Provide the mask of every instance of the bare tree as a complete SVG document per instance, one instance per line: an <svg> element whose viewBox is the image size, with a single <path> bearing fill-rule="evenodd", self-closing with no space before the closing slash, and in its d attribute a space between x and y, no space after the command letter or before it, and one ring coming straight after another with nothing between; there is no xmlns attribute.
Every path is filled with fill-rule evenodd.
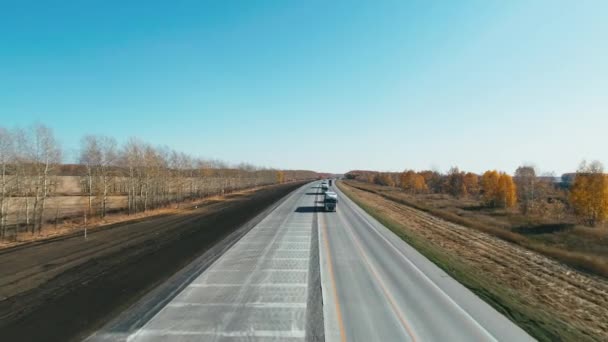
<svg viewBox="0 0 608 342"><path fill-rule="evenodd" d="M110 196L120 194L127 195L127 210L130 214L212 195L224 194L251 187L298 179L302 177L315 178L314 174L297 171L281 171L258 168L252 165L243 163L233 166L219 160L204 160L162 147L156 147L132 138L119 149L115 140L109 137L89 135L82 138L78 159L81 167L72 167L71 170L79 170L81 189L88 197L85 213L90 216L97 214L104 219L110 208ZM61 152L51 129L42 125L34 125L25 130L17 129L12 133L0 127L0 239L6 236L7 218L10 209L19 230L24 222L26 230L40 233L48 210L47 200L55 190L61 157ZM60 218L61 202L52 207L56 226ZM277 178L277 172L284 176ZM15 197L14 203L10 196Z"/></svg>
<svg viewBox="0 0 608 342"><path fill-rule="evenodd" d="M4 239L6 236L6 224L10 197L9 196L9 181L8 170L12 163L14 165L14 142L12 133L0 126L0 239Z"/></svg>
<svg viewBox="0 0 608 342"><path fill-rule="evenodd" d="M33 174L35 178L34 185L34 197L33 212L34 218L33 223L32 234L36 231L40 232L43 221L43 217L46 204L46 200L52 188L52 181L51 177L61 159L61 152L51 129L38 123L30 128L24 146L33 170Z"/></svg>
<svg viewBox="0 0 608 342"><path fill-rule="evenodd" d="M128 213L131 214L138 212L139 204L138 198L141 193L141 184L143 161L142 155L143 145L140 141L132 137L123 148L120 154L120 165L128 171L128 196L127 200L128 204Z"/></svg>
<svg viewBox="0 0 608 342"><path fill-rule="evenodd" d="M93 204L95 180L95 176L94 172L95 168L99 163L101 158L100 153L100 149L98 145L97 138L94 136L88 135L82 138L81 143L80 157L79 159L81 164L85 166L86 178L86 186L85 188L88 194L88 208L87 210L90 217L93 213Z"/></svg>
<svg viewBox="0 0 608 342"><path fill-rule="evenodd" d="M538 181L537 175L534 167L529 165L524 165L517 168L515 172L514 179L517 189L518 196L518 200L520 203L522 212L527 215L533 203L537 198L537 193L536 193Z"/></svg>
<svg viewBox="0 0 608 342"><path fill-rule="evenodd" d="M467 190L465 183L465 173L460 171L457 167L452 167L448 172L445 179L445 192L457 198L463 197L468 195Z"/></svg>
<svg viewBox="0 0 608 342"><path fill-rule="evenodd" d="M99 166L99 173L101 188L101 217L104 218L107 213L108 195L112 180L114 176L114 169L118 154L116 141L112 138L102 136L98 138L101 153L100 154L101 158Z"/></svg>

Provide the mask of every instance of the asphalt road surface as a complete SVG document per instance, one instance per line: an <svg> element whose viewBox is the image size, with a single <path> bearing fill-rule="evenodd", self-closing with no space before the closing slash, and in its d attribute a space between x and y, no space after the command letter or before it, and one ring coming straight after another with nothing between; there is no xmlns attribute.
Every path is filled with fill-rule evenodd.
<svg viewBox="0 0 608 342"><path fill-rule="evenodd" d="M150 319L136 329L125 334L114 334L103 328L89 339L99 341L118 340L139 341L313 341L522 341L533 340L530 336L454 280L350 201L334 186L340 198L336 212L322 212L319 182L299 188L211 265L187 284Z"/></svg>
<svg viewBox="0 0 608 342"><path fill-rule="evenodd" d="M325 336L327 341L522 341L533 340L529 335L457 282L356 205L336 188L332 187L339 195L340 200L337 212L319 213L319 247L321 254L321 276L323 288L325 325Z"/></svg>

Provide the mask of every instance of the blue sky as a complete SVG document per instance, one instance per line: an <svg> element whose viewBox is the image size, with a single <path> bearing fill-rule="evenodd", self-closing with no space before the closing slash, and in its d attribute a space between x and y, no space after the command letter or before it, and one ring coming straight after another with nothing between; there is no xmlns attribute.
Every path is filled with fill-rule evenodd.
<svg viewBox="0 0 608 342"><path fill-rule="evenodd" d="M123 141L131 136L207 158L217 158L232 162L246 161L263 166L341 172L353 169L402 170L407 168L447 170L452 164L476 172L495 168L512 172L521 163L533 163L542 171L566 172L575 169L582 159L597 159L608 164L608 1L190 1L26 1L0 3L0 126L15 127L40 122L52 127L68 154L78 149L80 138L86 134L104 134Z"/></svg>

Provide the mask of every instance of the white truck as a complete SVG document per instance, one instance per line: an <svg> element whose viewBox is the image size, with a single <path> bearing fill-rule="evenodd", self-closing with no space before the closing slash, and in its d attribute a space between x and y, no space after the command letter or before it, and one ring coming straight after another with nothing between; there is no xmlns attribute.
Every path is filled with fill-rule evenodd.
<svg viewBox="0 0 608 342"><path fill-rule="evenodd" d="M324 195L324 200L323 202L324 206L324 210L327 211L331 212L332 211L336 211L336 207L338 202L338 198L336 192L326 191Z"/></svg>
<svg viewBox="0 0 608 342"><path fill-rule="evenodd" d="M321 185L322 192L324 193L328 191L329 189L329 187L327 183L323 182Z"/></svg>

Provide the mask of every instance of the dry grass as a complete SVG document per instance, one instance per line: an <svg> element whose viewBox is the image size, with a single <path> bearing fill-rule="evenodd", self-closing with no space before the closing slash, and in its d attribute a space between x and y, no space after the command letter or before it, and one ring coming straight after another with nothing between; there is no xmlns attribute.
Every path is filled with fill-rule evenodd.
<svg viewBox="0 0 608 342"><path fill-rule="evenodd" d="M601 241L608 240L608 228L606 225L602 225L604 226L594 228L578 226L574 227L574 232L575 234L584 236L588 237L592 239L597 239Z"/></svg>
<svg viewBox="0 0 608 342"><path fill-rule="evenodd" d="M394 202L402 204L428 213L445 220L484 232L550 257L583 271L606 277L608 277L608 229L592 228L572 225L572 229L551 233L531 235L519 233L512 231L518 227L521 231L532 230L536 227L553 226L569 226L569 223L552 223L537 217L526 217L513 211L501 209L482 209L477 202L465 199L460 200L444 195L427 195L415 196L409 195L397 189L358 182L347 181L346 184L361 190L376 194ZM471 211L462 208L477 208Z"/></svg>

